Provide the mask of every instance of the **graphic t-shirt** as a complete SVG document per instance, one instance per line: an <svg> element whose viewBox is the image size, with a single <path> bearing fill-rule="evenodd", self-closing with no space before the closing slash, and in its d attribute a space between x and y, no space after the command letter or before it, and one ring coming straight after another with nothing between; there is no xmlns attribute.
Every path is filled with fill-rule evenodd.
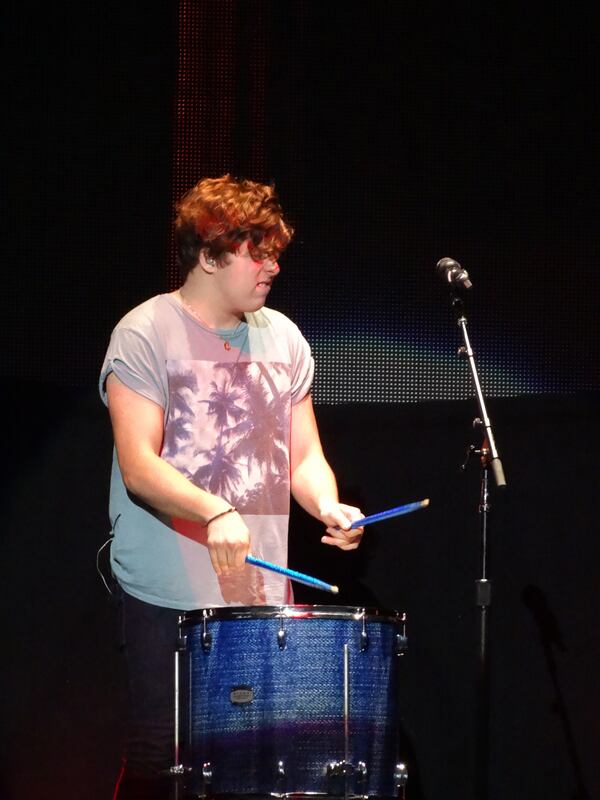
<svg viewBox="0 0 600 800"><path fill-rule="evenodd" d="M303 399L310 390L314 368L309 346L294 323L282 314L267 308L246 315L238 330L219 333L202 326L171 293L152 298L129 312L114 328L100 376L100 394L106 404L105 379L111 371L129 388L157 404L164 410L164 435L161 457L198 486L225 499L239 511L250 530L252 555L286 567L290 499L289 444L292 405ZM126 592L146 602L181 610L230 605L286 604L293 601L289 581L279 574L247 565L240 575L216 577L206 548L206 528L201 524L170 517L153 509L125 490L115 452L112 465L109 514L112 528L111 565L116 578Z"/></svg>

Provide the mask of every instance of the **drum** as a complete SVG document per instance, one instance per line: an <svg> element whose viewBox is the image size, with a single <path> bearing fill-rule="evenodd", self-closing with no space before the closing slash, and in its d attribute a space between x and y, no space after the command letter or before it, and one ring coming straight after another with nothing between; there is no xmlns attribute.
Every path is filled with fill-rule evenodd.
<svg viewBox="0 0 600 800"><path fill-rule="evenodd" d="M397 797L405 779L404 765L398 762L399 723L398 704L399 659L406 647L405 616L398 613L347 607L297 605L207 609L187 613L180 618L178 736L186 796L201 797L232 795L313 795Z"/></svg>

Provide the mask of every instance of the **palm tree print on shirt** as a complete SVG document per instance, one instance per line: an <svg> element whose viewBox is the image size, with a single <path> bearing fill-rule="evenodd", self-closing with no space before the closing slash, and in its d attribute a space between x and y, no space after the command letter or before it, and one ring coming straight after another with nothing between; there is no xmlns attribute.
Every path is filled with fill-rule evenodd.
<svg viewBox="0 0 600 800"><path fill-rule="evenodd" d="M222 497L245 514L287 514L289 510L290 367L278 362L266 364L258 362L218 363L199 361L168 362L170 406L161 456L184 474L196 485Z"/></svg>

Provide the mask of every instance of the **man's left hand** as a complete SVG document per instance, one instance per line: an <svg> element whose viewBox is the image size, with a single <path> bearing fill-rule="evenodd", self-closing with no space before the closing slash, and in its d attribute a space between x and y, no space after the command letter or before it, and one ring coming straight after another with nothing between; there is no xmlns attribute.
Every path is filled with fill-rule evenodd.
<svg viewBox="0 0 600 800"><path fill-rule="evenodd" d="M364 527L350 528L352 523L363 518L364 514L358 508L341 503L332 503L321 510L321 519L327 527L326 534L321 539L322 543L337 547L343 550L352 550L358 548L364 531Z"/></svg>

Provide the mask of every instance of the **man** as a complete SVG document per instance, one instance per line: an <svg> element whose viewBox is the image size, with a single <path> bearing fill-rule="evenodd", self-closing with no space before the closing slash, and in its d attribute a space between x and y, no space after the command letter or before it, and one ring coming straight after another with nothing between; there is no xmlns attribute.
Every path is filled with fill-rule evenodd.
<svg viewBox="0 0 600 800"><path fill-rule="evenodd" d="M347 550L357 548L363 529L350 530L351 523L363 516L358 509L339 502L335 477L322 451L310 394L314 365L307 342L291 320L264 305L280 269L277 260L294 233L284 217L273 187L225 176L202 180L178 202L175 232L183 283L178 291L152 298L126 314L113 331L100 378L100 392L109 409L115 444L110 496L111 566L119 587L131 702L131 722L117 797L166 797L167 783L162 777L173 761L173 656L178 614L185 610L232 605L279 605L294 602L289 581L277 572L257 569L245 563L248 553L278 565L286 566L290 491L299 504L326 526L321 542Z"/></svg>

